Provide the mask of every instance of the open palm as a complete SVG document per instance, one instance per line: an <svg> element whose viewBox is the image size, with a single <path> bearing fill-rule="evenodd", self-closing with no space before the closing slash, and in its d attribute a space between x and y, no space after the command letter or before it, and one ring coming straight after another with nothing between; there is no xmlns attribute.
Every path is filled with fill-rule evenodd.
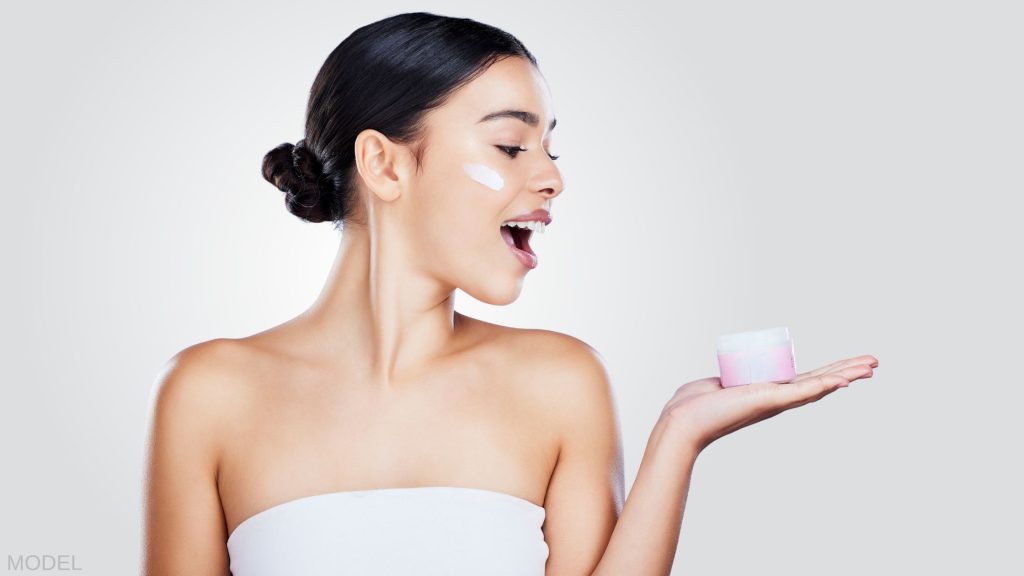
<svg viewBox="0 0 1024 576"><path fill-rule="evenodd" d="M690 382L678 388L662 413L672 420L699 452L713 441L734 431L798 406L813 402L858 379L871 377L879 362L874 356L866 355L837 361L812 371L802 373L784 382L763 382L723 388L719 377L706 378Z"/></svg>

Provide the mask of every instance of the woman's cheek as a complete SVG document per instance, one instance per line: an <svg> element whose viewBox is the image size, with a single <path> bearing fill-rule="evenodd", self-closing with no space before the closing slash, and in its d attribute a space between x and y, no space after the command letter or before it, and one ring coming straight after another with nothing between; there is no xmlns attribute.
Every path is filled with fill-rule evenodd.
<svg viewBox="0 0 1024 576"><path fill-rule="evenodd" d="M496 170L483 164L475 163L466 163L462 165L465 173L473 180L495 191L500 191L504 186L504 180Z"/></svg>

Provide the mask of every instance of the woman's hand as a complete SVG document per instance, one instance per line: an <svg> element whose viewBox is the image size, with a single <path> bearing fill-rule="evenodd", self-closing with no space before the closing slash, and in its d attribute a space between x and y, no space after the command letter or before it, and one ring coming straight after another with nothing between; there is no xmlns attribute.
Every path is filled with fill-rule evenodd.
<svg viewBox="0 0 1024 576"><path fill-rule="evenodd" d="M778 414L786 410L815 401L858 379L871 377L879 362L871 354L838 361L812 371L799 374L792 379L781 383L766 382L723 388L719 377L706 378L687 383L680 387L664 408L662 415L669 427L679 432L693 445L695 455L715 440L734 431Z"/></svg>

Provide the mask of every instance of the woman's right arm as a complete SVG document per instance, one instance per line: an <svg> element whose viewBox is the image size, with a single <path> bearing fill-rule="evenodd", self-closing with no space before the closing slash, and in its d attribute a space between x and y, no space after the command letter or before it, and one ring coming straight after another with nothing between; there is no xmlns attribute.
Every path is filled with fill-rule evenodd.
<svg viewBox="0 0 1024 576"><path fill-rule="evenodd" d="M223 438L218 427L225 404L223 387L219 387L215 368L216 340L195 345L180 352L168 361L152 388L148 418L146 466L144 477L144 511L142 553L143 576L187 575L194 576L228 576L229 572L226 545L226 526L217 486L218 454L218 438Z"/></svg>

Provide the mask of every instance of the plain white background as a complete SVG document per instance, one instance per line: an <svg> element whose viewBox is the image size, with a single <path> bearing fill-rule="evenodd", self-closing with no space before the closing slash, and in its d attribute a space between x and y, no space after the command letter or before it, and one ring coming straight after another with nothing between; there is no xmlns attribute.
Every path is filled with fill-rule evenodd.
<svg viewBox="0 0 1024 576"><path fill-rule="evenodd" d="M533 242L541 260L511 307L488 307L459 292L456 308L491 321L567 332L599 349L612 372L622 425L628 488L652 425L676 386L717 372L714 343L719 334L778 326L791 328L799 372L848 356L874 353L881 361L875 376L812 404L734 433L709 447L696 462L674 574L1020 573L1021 505L1021 205L1024 140L1021 9L1012 2L846 2L727 2L582 4L438 2L19 3L6 5L0 29L3 205L0 209L3 268L0 416L0 555L74 554L84 576L137 571L146 408L151 385L164 362L183 347L211 338L244 336L286 320L307 307L321 287L339 240L330 226L303 223L285 211L282 194L259 175L262 155L278 143L300 139L309 86L328 53L355 28L398 12L422 10L485 21L513 33L534 52L551 87L558 123L552 143L567 186L553 207L554 224Z"/></svg>

